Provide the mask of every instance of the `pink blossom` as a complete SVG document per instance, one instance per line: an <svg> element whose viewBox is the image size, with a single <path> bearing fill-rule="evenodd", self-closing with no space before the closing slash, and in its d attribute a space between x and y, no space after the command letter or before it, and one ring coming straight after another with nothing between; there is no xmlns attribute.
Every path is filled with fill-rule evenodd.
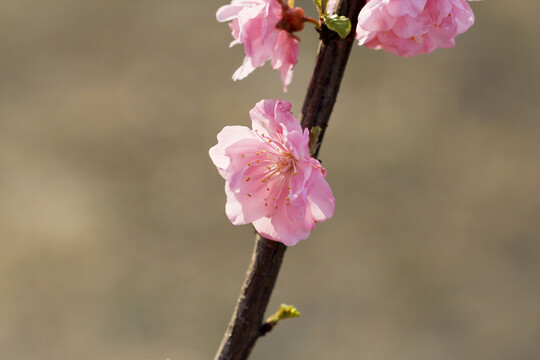
<svg viewBox="0 0 540 360"><path fill-rule="evenodd" d="M218 21L222 22L231 21L230 26L234 40L230 43L231 47L238 44L244 44L245 59L242 64L233 75L233 80L243 79L256 68L264 65L269 59L273 68L279 69L285 92L292 79L293 69L297 61L299 50L298 38L291 33L301 30L304 24L303 20L304 14L303 10L299 8L289 8L286 2L282 3L278 0L232 0L231 4L220 7L216 15Z"/></svg>
<svg viewBox="0 0 540 360"><path fill-rule="evenodd" d="M309 147L309 131L301 128L300 124L290 111L291 103L280 100L261 100L250 112L252 123L252 129L242 126L227 126L218 135L218 144L210 149L209 154L221 175L226 180L225 191L227 196L226 213L231 222L236 225L252 223L259 234L265 237L291 246L306 238L317 223L332 217L334 209L334 198L326 179L326 172L319 161L310 156Z"/></svg>
<svg viewBox="0 0 540 360"><path fill-rule="evenodd" d="M459 34L463 33L474 24L474 15L466 0L370 0L363 8L359 15L356 34L359 44L375 49L383 49L398 56L409 57L419 54L429 53L437 48L451 48L455 46L455 37Z"/></svg>

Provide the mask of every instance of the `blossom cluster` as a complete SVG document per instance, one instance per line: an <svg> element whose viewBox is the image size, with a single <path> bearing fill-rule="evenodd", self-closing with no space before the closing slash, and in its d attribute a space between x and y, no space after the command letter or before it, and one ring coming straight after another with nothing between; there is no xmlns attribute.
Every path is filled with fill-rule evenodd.
<svg viewBox="0 0 540 360"><path fill-rule="evenodd" d="M359 15L355 35L359 45L374 49L381 49L402 57L408 57L431 52L437 48L451 48L455 46L455 37L467 31L474 24L474 14L466 0L368 0ZM243 63L232 76L234 80L242 79L269 60L273 68L280 70L284 91L290 83L299 53L299 38L293 33L303 29L303 23L311 19L305 17L303 9L290 7L286 0L232 0L231 4L223 6L217 11L217 19L221 22L231 21L230 26L234 40L230 45L244 44L245 56ZM335 12L336 0L328 0L326 12L331 13Z"/></svg>
<svg viewBox="0 0 540 360"><path fill-rule="evenodd" d="M291 104L281 100L261 100L250 112L252 128L241 126L227 126L217 136L218 142L208 153L225 181L226 213L230 221L236 225L252 223L258 233L267 238L291 246L306 238L317 223L328 219L333 216L335 200L326 179L326 171L317 159L310 156L310 130L302 128L299 122L291 113ZM220 7L216 16L219 22L229 21L233 39L231 46L243 44L245 55L243 63L234 73L233 80L242 79L269 60L273 68L280 71L284 92L290 83L299 52L299 38L294 34L303 29L306 21L320 27L323 23L344 38L352 28L348 18L335 14L336 0L329 0L324 6L322 1L315 1L320 15L320 20L306 18L303 9L294 6L292 0L232 0L231 4ZM359 14L355 35L360 45L375 49L381 49L404 58L431 52L437 48L452 48L455 44L455 37L470 28L474 22L474 15L466 0L367 0Z"/></svg>

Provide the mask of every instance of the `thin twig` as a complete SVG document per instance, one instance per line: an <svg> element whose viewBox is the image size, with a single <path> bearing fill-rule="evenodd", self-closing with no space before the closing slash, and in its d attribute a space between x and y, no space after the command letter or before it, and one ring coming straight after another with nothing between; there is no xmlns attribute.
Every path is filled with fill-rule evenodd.
<svg viewBox="0 0 540 360"><path fill-rule="evenodd" d="M282 243L266 239L257 234L251 262L234 312L230 323L214 360L242 360L247 359L258 337L263 335L261 328L265 311L269 301L280 267L286 248Z"/></svg>

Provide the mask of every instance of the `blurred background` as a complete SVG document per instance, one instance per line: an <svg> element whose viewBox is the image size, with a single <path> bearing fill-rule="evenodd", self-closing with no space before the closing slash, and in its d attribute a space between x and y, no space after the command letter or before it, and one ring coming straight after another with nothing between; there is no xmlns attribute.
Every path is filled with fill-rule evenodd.
<svg viewBox="0 0 540 360"><path fill-rule="evenodd" d="M0 359L83 360L89 359L202 360L213 358L231 314L251 256L254 237L250 226L235 227L225 218L223 182L207 154L224 125L250 125L248 111L262 98L289 99L298 117L313 67L317 46L316 34L308 25L302 33L301 55L288 93L283 95L278 73L267 66L234 84L230 77L243 60L242 47L228 48L231 37L228 25L215 22L215 11L226 1L144 0L43 1L3 0L0 4ZM336 198L335 218L316 227L309 239L288 250L268 312L274 312L281 302L296 304L303 317L286 321L258 342L251 359L344 359L395 360L452 359L531 360L540 358L540 122L539 4L538 0L472 2L478 23L458 39L456 48L407 59L355 46L320 155ZM314 15L311 1L296 1Z"/></svg>

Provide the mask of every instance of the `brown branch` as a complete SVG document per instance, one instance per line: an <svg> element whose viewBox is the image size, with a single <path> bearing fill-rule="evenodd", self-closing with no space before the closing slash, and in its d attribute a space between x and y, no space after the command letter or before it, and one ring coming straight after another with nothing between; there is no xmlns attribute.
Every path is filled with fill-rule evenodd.
<svg viewBox="0 0 540 360"><path fill-rule="evenodd" d="M281 264L286 248L282 243L266 239L257 234L251 263L246 275L239 299L230 323L214 360L242 360L247 359L258 337L262 335L261 327L263 323L263 317L276 281Z"/></svg>
<svg viewBox="0 0 540 360"><path fill-rule="evenodd" d="M262 328L264 314L277 278L286 247L281 243L263 238L257 234L255 247L250 265L234 312L226 332L214 360L243 360L247 359L257 339L265 333ZM317 157L324 133L328 123L338 92L353 42L358 15L361 9L365 4L365 0L341 0L338 4L338 14L345 15L351 20L352 30L346 39L341 39L335 32L331 31L323 25L319 31L321 41L319 47L315 69L307 92L302 111L301 121L304 128L310 128L317 126L322 129L317 141L314 156Z"/></svg>
<svg viewBox="0 0 540 360"><path fill-rule="evenodd" d="M320 127L321 131L312 156L317 157L323 137L333 109L354 40L356 27L360 10L365 4L366 0L343 0L338 3L338 14L347 16L351 20L352 29L348 36L344 39L340 38L338 34L330 30L324 24L319 32L321 41L320 41L316 64L311 81L308 88L302 111L301 122L304 128Z"/></svg>

